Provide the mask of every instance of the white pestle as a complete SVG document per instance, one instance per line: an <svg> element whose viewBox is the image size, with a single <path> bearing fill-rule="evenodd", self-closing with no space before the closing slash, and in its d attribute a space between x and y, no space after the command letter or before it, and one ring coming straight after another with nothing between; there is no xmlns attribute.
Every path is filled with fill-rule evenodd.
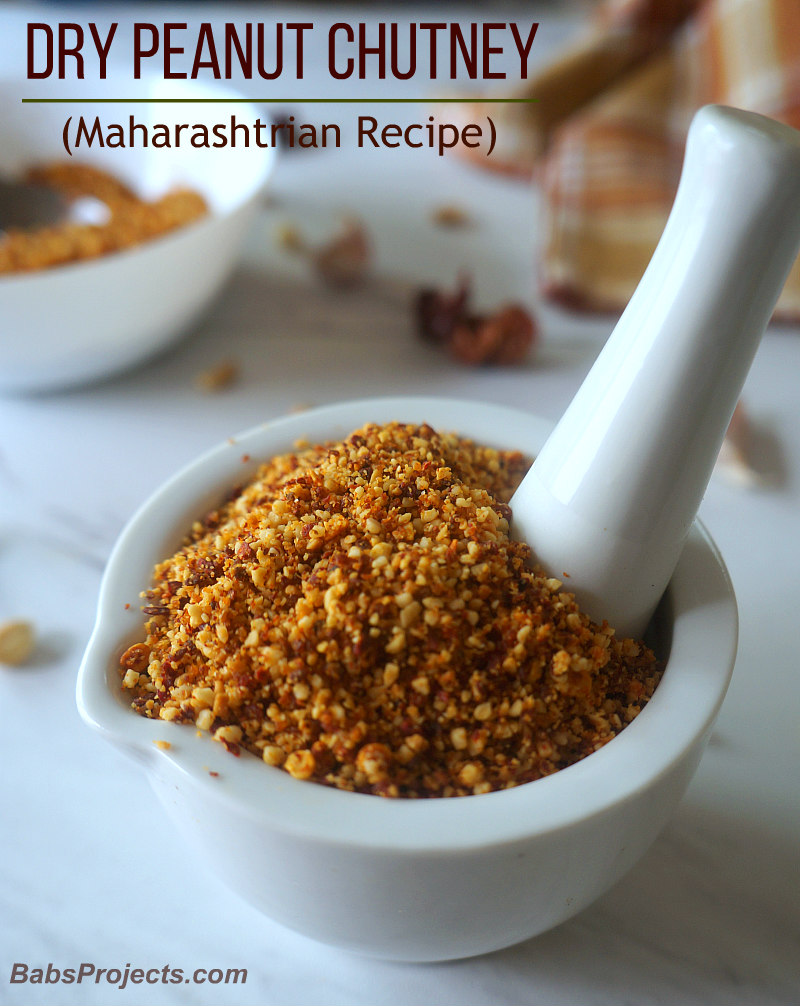
<svg viewBox="0 0 800 1006"><path fill-rule="evenodd" d="M713 105L702 108L691 123L678 192L666 227L644 276L594 366L511 500L514 536L529 543L539 564L560 580L594 620L607 620L619 635L641 637L669 581L705 491L722 441L756 350L800 246L800 132L753 113Z"/></svg>

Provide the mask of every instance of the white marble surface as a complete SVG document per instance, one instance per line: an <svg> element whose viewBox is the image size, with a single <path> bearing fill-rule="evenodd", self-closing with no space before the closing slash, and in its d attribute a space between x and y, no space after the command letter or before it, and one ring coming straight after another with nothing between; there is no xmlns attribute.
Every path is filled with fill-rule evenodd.
<svg viewBox="0 0 800 1006"><path fill-rule="evenodd" d="M535 203L527 186L481 175L448 159L397 151L366 157L344 151L283 158L274 180L274 203L259 213L242 267L203 322L166 355L120 377L69 393L0 399L0 617L31 617L40 642L29 666L0 669L2 768L0 772L0 1001L10 1003L399 1004L792 1004L800 997L800 804L797 653L800 551L800 330L769 331L758 353L744 395L773 484L746 491L715 475L700 512L728 562L741 609L741 644L734 679L704 760L672 822L638 866L594 906L556 930L516 947L476 960L421 966L366 961L310 942L266 920L221 886L206 865L187 858L139 768L82 726L74 705L75 673L92 625L101 571L115 537L136 506L175 468L228 435L298 406L403 390L505 402L557 418L589 367L609 327L543 313L544 342L525 368L467 371L414 340L405 310L405 290L428 274L448 282L461 267L475 270L481 300L531 299ZM380 282L360 294L330 295L275 248L274 229L287 220L324 233L343 209L360 213L374 237ZM119 991L100 985L10 985L13 962L36 967L104 967L247 968L246 985L142 985ZM90 20L98 5L41 5L0 10L0 66L18 64L24 20ZM228 356L245 363L242 380L224 394L204 395L193 385L196 373ZM447 198L469 208L477 221L469 231L445 233L430 226L429 210ZM163 3L156 9L119 5L118 19L168 20L177 6ZM541 5L548 45L571 28L553 7ZM394 323L374 331L368 318L387 313L386 300L399 306ZM203 17L222 17L220 6L203 5ZM230 3L223 20L242 13Z"/></svg>

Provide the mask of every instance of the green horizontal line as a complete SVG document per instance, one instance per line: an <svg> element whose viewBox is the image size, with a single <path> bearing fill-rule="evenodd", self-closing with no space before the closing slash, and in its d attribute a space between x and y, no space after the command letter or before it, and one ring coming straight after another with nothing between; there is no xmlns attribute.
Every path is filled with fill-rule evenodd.
<svg viewBox="0 0 800 1006"><path fill-rule="evenodd" d="M252 98L247 97L235 98L21 98L22 103L126 103L130 104L175 103L185 104L198 103L238 103L275 104L324 103L331 104L420 103L446 104L453 103L484 103L503 104L536 102L538 98L483 98L475 97L425 98Z"/></svg>

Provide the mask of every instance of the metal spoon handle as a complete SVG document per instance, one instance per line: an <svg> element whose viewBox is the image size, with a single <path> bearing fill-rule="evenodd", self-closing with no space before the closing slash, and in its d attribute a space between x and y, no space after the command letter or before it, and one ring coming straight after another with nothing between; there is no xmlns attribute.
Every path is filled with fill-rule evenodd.
<svg viewBox="0 0 800 1006"><path fill-rule="evenodd" d="M47 186L0 178L0 232L12 229L26 229L59 223L68 214L68 204L65 198L57 191Z"/></svg>
<svg viewBox="0 0 800 1006"><path fill-rule="evenodd" d="M709 105L698 112L690 128L680 184L669 220L644 276L597 361L512 500L516 536L530 543L539 561L556 577L568 576L565 585L596 620L606 618L621 634L641 636L670 578L707 485L728 424L760 340L800 246L800 133L756 114Z"/></svg>

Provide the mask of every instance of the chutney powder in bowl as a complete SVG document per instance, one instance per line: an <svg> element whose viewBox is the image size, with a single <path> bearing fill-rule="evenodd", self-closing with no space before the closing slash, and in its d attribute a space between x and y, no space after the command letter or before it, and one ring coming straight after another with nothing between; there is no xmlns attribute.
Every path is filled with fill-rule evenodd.
<svg viewBox="0 0 800 1006"><path fill-rule="evenodd" d="M152 201L144 200L115 176L90 164L72 164L61 162L48 162L31 166L22 177L23 182L49 189L60 195L68 206L88 196L104 211L107 219L91 223L71 219L31 229L0 229L0 275L30 272L97 258L132 248L195 222L208 214L208 205L200 193L187 188L175 189Z"/></svg>
<svg viewBox="0 0 800 1006"><path fill-rule="evenodd" d="M495 450L421 424L367 425L339 443L305 447L266 462L250 483L192 527L184 546L156 567L153 587L147 591L145 639L129 647L121 657L122 684L136 711L148 717L197 725L237 755L244 749L299 778L347 790L392 797L441 797L480 794L533 781L574 763L602 747L638 715L658 685L663 666L642 642L616 638L612 626L592 622L560 584L534 565L529 547L509 538L509 500L530 462L519 452Z"/></svg>

